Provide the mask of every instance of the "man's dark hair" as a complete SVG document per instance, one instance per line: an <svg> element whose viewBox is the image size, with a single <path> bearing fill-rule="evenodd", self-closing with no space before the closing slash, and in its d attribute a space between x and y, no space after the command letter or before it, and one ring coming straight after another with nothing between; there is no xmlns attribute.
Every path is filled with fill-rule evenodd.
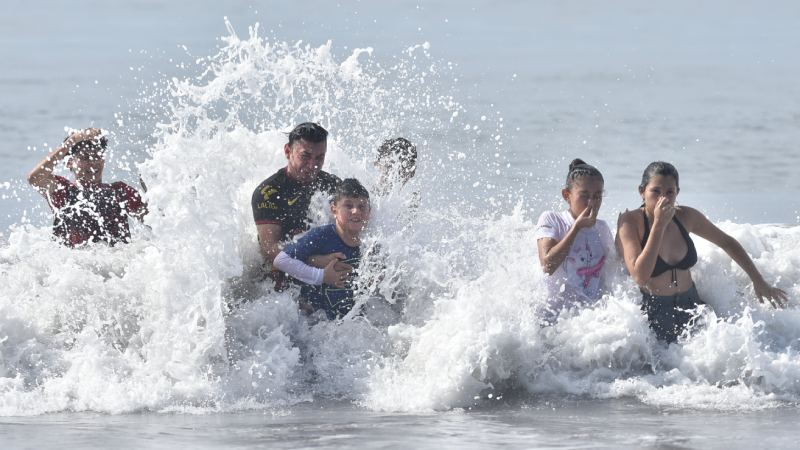
<svg viewBox="0 0 800 450"><path fill-rule="evenodd" d="M311 143L319 143L327 140L328 132L323 127L316 123L310 122L306 122L298 125L288 134L288 143L290 146L295 142L301 140L301 139Z"/></svg>
<svg viewBox="0 0 800 450"><path fill-rule="evenodd" d="M357 198L363 198L369 200L370 196L368 191L356 178L347 178L337 185L334 191L331 199L331 203L337 203L342 197Z"/></svg>
<svg viewBox="0 0 800 450"><path fill-rule="evenodd" d="M103 156L106 150L108 143L108 139L105 137L99 137L95 139L85 140L77 143L70 147L69 152L68 150L69 155L79 157L86 157ZM69 135L64 141L65 142L69 139Z"/></svg>

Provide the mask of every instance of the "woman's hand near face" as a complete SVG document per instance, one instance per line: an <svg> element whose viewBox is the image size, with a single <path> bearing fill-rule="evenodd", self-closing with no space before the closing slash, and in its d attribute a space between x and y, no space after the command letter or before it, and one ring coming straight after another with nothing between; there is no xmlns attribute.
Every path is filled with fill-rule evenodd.
<svg viewBox="0 0 800 450"><path fill-rule="evenodd" d="M654 210L654 226L665 226L671 222L675 214L676 209L675 204L666 197L661 197L656 204Z"/></svg>

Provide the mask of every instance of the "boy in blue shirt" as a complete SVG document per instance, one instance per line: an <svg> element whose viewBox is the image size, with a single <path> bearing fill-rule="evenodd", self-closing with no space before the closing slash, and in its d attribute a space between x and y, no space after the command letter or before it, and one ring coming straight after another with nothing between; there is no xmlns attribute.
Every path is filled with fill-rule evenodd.
<svg viewBox="0 0 800 450"><path fill-rule="evenodd" d="M334 266L340 260L356 269L361 258L360 243L360 234L367 225L370 214L370 206L369 193L357 179L346 179L335 189L331 204L331 211L334 217L334 223L312 229L297 241L289 244L277 255L273 263L273 267L286 273L304 284L301 289L301 309L308 312L323 310L329 319L339 318L347 314L354 305L352 275L335 271ZM323 270L306 264L312 255L326 254L340 253L343 258L331 260Z"/></svg>

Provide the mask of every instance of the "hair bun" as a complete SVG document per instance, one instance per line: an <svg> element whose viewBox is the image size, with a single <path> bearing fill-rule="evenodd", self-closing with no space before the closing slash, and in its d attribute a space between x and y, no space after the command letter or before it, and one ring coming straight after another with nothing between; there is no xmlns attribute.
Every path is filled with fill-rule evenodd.
<svg viewBox="0 0 800 450"><path fill-rule="evenodd" d="M587 165L583 160L576 158L571 162L569 166L569 170L570 172L574 170L577 166L582 165Z"/></svg>

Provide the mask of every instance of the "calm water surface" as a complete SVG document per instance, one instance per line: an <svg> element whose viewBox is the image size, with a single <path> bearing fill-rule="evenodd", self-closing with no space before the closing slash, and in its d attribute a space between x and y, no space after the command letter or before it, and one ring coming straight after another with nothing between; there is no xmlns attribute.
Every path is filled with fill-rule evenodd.
<svg viewBox="0 0 800 450"><path fill-rule="evenodd" d="M643 406L637 402L570 399L561 398L529 404L430 414L390 414L359 410L345 404L300 405L285 411L226 414L130 414L118 416L87 414L56 414L38 417L6 419L0 425L0 432L6 448L137 448L166 449L181 447L204 449L231 448L331 448L354 447L371 449L390 448L653 448L795 448L800 441L795 427L800 414L793 408L744 413L663 410Z"/></svg>

